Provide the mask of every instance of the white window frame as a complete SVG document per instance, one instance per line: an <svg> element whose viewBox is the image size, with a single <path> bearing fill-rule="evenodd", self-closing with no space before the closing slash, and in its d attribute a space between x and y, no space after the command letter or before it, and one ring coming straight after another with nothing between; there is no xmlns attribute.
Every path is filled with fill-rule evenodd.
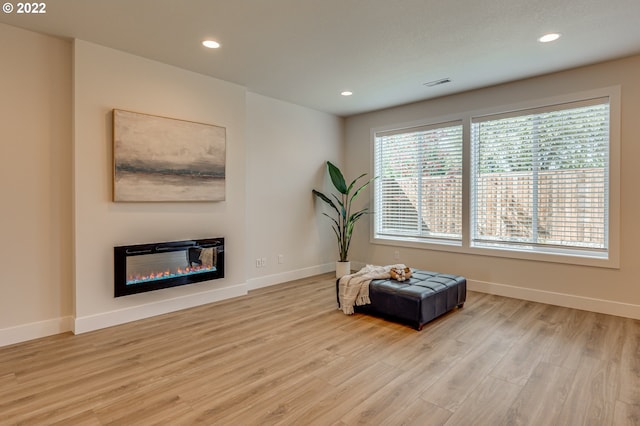
<svg viewBox="0 0 640 426"><path fill-rule="evenodd" d="M370 243L377 244L488 256L618 269L620 264L620 116L621 86L613 86L593 90L499 106L478 110L466 111L456 114L374 128L370 131L370 142L371 174L375 169L375 141L376 133L394 131L415 127L435 125L439 123L459 121L463 122L463 173L462 242L453 244L443 241L425 241L420 239L376 236L375 218L370 219ZM576 102L603 97L609 97L610 118L609 163L608 250L604 253L598 254L569 249L536 247L534 248L474 247L471 241L471 139L471 123L472 117L500 114L537 108L543 108L566 103ZM375 206L375 190L370 190L371 206Z"/></svg>

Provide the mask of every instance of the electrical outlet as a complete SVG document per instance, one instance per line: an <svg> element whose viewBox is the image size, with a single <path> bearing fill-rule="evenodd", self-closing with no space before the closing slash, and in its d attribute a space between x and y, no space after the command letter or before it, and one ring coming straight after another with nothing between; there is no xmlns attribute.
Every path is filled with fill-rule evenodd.
<svg viewBox="0 0 640 426"><path fill-rule="evenodd" d="M267 265L267 258L264 257L260 259L261 268L262 267L266 267Z"/></svg>
<svg viewBox="0 0 640 426"><path fill-rule="evenodd" d="M284 262L284 256L283 254L279 254L277 257L278 264L283 264Z"/></svg>
<svg viewBox="0 0 640 426"><path fill-rule="evenodd" d="M394 258L395 260L399 260L400 256L400 254L399 250L395 250L394 253Z"/></svg>
<svg viewBox="0 0 640 426"><path fill-rule="evenodd" d="M260 268L261 266L261 259L259 258L257 258L255 264L256 268Z"/></svg>

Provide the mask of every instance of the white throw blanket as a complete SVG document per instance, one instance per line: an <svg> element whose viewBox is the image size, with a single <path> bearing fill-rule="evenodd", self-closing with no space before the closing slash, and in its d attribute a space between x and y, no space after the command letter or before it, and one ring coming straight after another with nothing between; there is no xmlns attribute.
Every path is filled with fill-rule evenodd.
<svg viewBox="0 0 640 426"><path fill-rule="evenodd" d="M390 271L394 268L404 269L406 265L400 264L381 266L371 265L367 265L357 272L353 274L343 276L339 281L339 295L340 307L344 314L349 315L354 314L354 305L360 306L371 303L369 296L369 285L372 279L386 279L390 278Z"/></svg>

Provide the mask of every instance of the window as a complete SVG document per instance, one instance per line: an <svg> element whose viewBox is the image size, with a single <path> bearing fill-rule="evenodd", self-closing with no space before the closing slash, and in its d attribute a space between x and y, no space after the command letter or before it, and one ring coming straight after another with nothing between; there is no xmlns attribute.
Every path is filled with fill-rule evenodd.
<svg viewBox="0 0 640 426"><path fill-rule="evenodd" d="M580 101L566 97L523 108L503 108L511 112L488 111L481 114L464 113L435 124L415 124L401 128L373 130L374 187L373 192L374 219L372 223L373 241L383 244L401 245L459 252L609 267L618 266L619 202L619 91L612 88L587 93Z"/></svg>
<svg viewBox="0 0 640 426"><path fill-rule="evenodd" d="M376 205L376 236L381 237L392 237L449 241L460 241L462 233L462 122L456 122L377 133L375 139L375 174L379 178L375 181Z"/></svg>
<svg viewBox="0 0 640 426"><path fill-rule="evenodd" d="M608 99L598 99L585 102L573 103L539 109L472 119L472 224L472 243L477 246L526 247L555 247L598 252L607 250L608 192L609 104Z"/></svg>

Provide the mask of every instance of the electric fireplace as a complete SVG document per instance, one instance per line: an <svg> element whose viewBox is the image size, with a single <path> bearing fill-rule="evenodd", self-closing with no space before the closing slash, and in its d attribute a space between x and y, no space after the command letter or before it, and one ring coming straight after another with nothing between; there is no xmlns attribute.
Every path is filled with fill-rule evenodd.
<svg viewBox="0 0 640 426"><path fill-rule="evenodd" d="M114 247L114 295L117 297L160 289L216 279L224 277L224 238L211 238L209 239L178 241Z"/></svg>

